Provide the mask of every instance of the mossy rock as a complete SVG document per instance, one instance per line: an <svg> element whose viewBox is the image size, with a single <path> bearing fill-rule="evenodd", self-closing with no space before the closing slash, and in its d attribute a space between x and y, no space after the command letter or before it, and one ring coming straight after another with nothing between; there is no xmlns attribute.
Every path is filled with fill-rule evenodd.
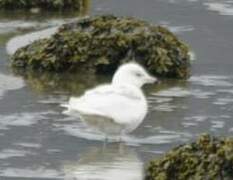
<svg viewBox="0 0 233 180"><path fill-rule="evenodd" d="M76 71L84 68L87 71L93 71L97 73L108 73L112 74L120 64L124 63L133 59L144 66L153 74L164 77L181 78L187 78L190 74L190 63L189 50L186 44L178 39L175 35L165 28L160 26L155 26L143 21L132 18L121 18L109 15L81 19L75 22L63 25L56 34L54 34L51 38L39 40L29 45L18 50L12 57L12 63L13 67L25 68L49 71L55 71L59 72L63 71Z"/></svg>
<svg viewBox="0 0 233 180"><path fill-rule="evenodd" d="M160 159L155 160L150 162L146 172L146 180L209 180L228 180L233 179L233 138L219 138L211 137L208 135L202 135L197 141L193 143L180 146L168 152L165 156Z"/></svg>
<svg viewBox="0 0 233 180"><path fill-rule="evenodd" d="M10 9L29 9L29 10L33 8L48 9L52 10L71 9L78 9L82 6L83 0L0 0L0 9L5 9L3 10Z"/></svg>

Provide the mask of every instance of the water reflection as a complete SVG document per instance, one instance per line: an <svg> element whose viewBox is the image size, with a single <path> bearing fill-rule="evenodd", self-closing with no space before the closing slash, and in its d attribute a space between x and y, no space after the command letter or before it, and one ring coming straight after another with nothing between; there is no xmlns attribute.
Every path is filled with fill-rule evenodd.
<svg viewBox="0 0 233 180"><path fill-rule="evenodd" d="M20 78L8 75L0 74L0 101L4 93L10 90L20 89L20 88L24 87L24 83L22 79Z"/></svg>
<svg viewBox="0 0 233 180"><path fill-rule="evenodd" d="M188 91L187 83L184 81L164 80L160 85L150 86L145 87L150 107L149 117L146 118L144 123L151 126L145 129L143 123L136 132L131 135L125 135L120 139L130 145L151 144L168 144L174 142L182 142L190 138L192 136L187 132L183 131L183 129L170 131L169 128L163 127L166 132L161 132L156 130L155 127L158 127L163 119L168 114L153 114L153 111L162 112L170 112L187 105L181 101L187 96L180 90L184 87L184 92ZM98 76L81 73L66 74L46 73L39 73L41 74L27 72L22 74L26 83L31 87L33 91L39 94L45 94L45 97L38 100L38 103L48 106L50 104L55 107L67 102L68 97L74 95L76 96L82 94L87 89L103 82L109 82L111 77ZM90 140L102 141L106 138L104 134L97 130L102 127L97 123L88 123L82 120L74 112L73 116L69 115L59 116L59 118L55 117L54 126L55 126L54 130L61 130L67 133L66 134ZM107 138L112 142L119 141L119 136L109 137ZM164 97L157 95L161 92L165 92ZM66 109L60 109L60 111L64 111ZM169 92L170 87L173 91ZM179 88L174 88L174 86L178 86ZM176 102L181 99L180 103ZM166 98L166 90L168 95ZM171 97L168 96L172 93Z"/></svg>
<svg viewBox="0 0 233 180"><path fill-rule="evenodd" d="M111 144L101 147L92 147L87 150L87 152L80 155L81 158L76 162L65 162L64 167L65 179L68 180L77 180L75 179L82 180L117 180L121 179L122 180L143 180L143 163L134 149L128 147L124 144Z"/></svg>
<svg viewBox="0 0 233 180"><path fill-rule="evenodd" d="M130 134L125 134L120 136L118 135L107 135L100 130L98 123L93 123L91 124L80 118L80 115L76 113L71 116L70 115L54 122L54 126L56 127L55 131L64 131L66 135L73 136L93 141L99 141L103 142L107 139L108 142L123 142L130 146L139 146L143 144L151 145L153 144L162 145L172 143L178 143L183 142L193 136L187 132L178 131L174 131L163 128L156 128L156 126L147 126L146 128L142 126L139 127L140 130L144 130L140 133L136 133L134 132ZM150 122L154 119L149 119ZM107 129L108 124L105 124Z"/></svg>
<svg viewBox="0 0 233 180"><path fill-rule="evenodd" d="M12 13L12 10L0 10L0 19L15 20L15 19L28 20L35 20L35 19L39 21L46 19L54 18L58 17L62 19L65 18L73 17L75 15L86 15L89 13L91 5L91 0L80 0L80 5L79 9L66 11L68 10L62 11L38 11L34 13L27 10L14 10L14 13ZM44 14L43 15L43 16L40 15Z"/></svg>
<svg viewBox="0 0 233 180"><path fill-rule="evenodd" d="M86 89L97 85L104 82L109 81L111 77L101 76L97 76L91 73L89 74L85 73L87 72L67 73L59 73L43 72L45 73L38 72L34 72L28 71L26 72L14 69L14 73L17 75L21 75L24 79L28 86L34 91L38 93L48 93L50 92L64 94L69 94L78 95L83 93Z"/></svg>
<svg viewBox="0 0 233 180"><path fill-rule="evenodd" d="M84 70L80 70L79 72L65 73L42 72L30 71L26 71L26 73L23 69L13 68L13 74L22 76L26 84L34 91L38 93L59 92L67 94L78 95L82 94L86 89L93 87L100 84L107 83L111 82L112 75L97 75L93 72L87 72ZM170 88L175 86L182 87L186 88L188 83L184 80L165 79L161 79L161 83L153 85L147 85L144 89L147 94L151 92L156 92Z"/></svg>
<svg viewBox="0 0 233 180"><path fill-rule="evenodd" d="M122 137L123 141L130 145L153 144L168 144L174 142L183 142L193 137L196 133L203 132L207 130L211 132L227 128L228 132L228 126L220 124L215 121L222 121L232 123L222 116L231 116L233 99L232 94L233 78L230 76L222 76L214 75L201 75L191 77L188 81L166 80L162 80L160 84L152 86L146 86L145 90L149 105L149 111L148 115L138 129L131 135ZM105 82L110 82L111 76L97 76L93 74L77 73L70 74L66 74L26 72L20 73L23 77L27 85L35 92L43 96L38 101L39 104L50 105L55 108L66 102L70 96L78 96L88 89ZM70 135L80 138L96 141L101 141L105 139L105 135L93 130L93 123L85 123L77 117L68 115L62 115L54 123L56 130L61 130ZM200 122L196 117L201 117L207 116L207 121ZM119 137L115 137L109 140L113 142L119 141ZM161 127L164 131L157 131L155 127ZM66 109L60 109L61 112Z"/></svg>
<svg viewBox="0 0 233 180"><path fill-rule="evenodd" d="M232 70L232 52L230 48L232 40L230 35L232 27L232 21L228 21L231 17L222 16L221 20L216 18L219 14L226 13L230 14L232 5L222 8L224 4L230 4L230 0L218 1L219 5L212 6L215 1L187 0L172 0L179 3L167 7L166 1L114 1L95 1L94 10L98 7L103 7L100 13L110 11L120 15L131 15L155 22L167 21L172 30L191 44L198 56L198 61L194 62L194 76L187 82L172 81L168 82L164 81L158 86L152 86L145 89L150 105L150 111L142 125L130 136L124 137L127 145L134 145L129 147L122 154L116 143L105 148L92 146L102 143L94 140L103 140L82 126L77 118L73 119L59 113L63 110L59 106L70 95L79 95L87 89L103 82L109 81L109 79L81 74L60 75L56 74L26 73L22 74L25 82L21 79L13 79L6 75L0 75L0 99L1 109L0 124L1 128L0 133L1 140L0 151L0 177L4 179L64 179L61 168L65 174L67 179L102 179L108 177L122 179L121 175L127 174L129 180L134 174L138 175L135 179L140 179L142 166L141 157L145 162L157 153L162 153L180 143L183 138L188 140L201 133L206 132L216 135L232 135L233 131L232 113L233 109L233 80L231 76ZM41 28L56 25L57 21L62 23L74 16L58 15L36 15L26 16L9 13L8 15L0 14L0 33L32 31L31 27ZM2 34L0 38L2 50L4 46L9 34ZM1 62L7 62L4 51L1 51ZM56 113L37 113L41 109L54 111ZM23 87L27 83L27 88L5 94L11 90ZM1 71L5 71L6 67L2 66ZM31 22L37 22L31 26ZM204 2L208 3L203 7ZM135 153L140 150L140 154ZM35 112L31 112L32 108Z"/></svg>
<svg viewBox="0 0 233 180"><path fill-rule="evenodd" d="M90 8L91 0L82 0L81 3L80 9L75 11L53 12L47 12L49 11L43 12L33 13L26 11L14 11L14 13L11 12L13 11L6 11L0 10L0 34L5 34L16 32L22 32L34 30L39 29L41 29L52 26L58 26L67 22L71 20L75 17L80 17L85 16L89 14Z"/></svg>

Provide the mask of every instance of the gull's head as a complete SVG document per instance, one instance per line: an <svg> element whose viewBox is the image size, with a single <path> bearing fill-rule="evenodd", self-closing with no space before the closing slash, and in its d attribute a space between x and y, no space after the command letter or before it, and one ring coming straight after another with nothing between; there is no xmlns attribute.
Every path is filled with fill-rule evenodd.
<svg viewBox="0 0 233 180"><path fill-rule="evenodd" d="M119 67L115 74L114 75L112 83L115 84L126 84L133 85L137 87L141 87L145 84L151 83L155 83L157 80L156 78L152 76L142 67L139 64L135 63L128 63Z"/></svg>

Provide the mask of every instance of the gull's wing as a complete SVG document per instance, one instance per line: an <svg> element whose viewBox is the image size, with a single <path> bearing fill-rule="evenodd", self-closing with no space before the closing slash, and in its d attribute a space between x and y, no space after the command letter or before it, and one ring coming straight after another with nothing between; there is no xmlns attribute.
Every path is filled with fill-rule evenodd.
<svg viewBox="0 0 233 180"><path fill-rule="evenodd" d="M143 97L140 90L132 88L121 86L104 85L88 91L82 96L78 98L72 97L69 102L68 108L71 110L76 110L82 113L86 114L90 114L109 117L113 119L119 123L123 123L127 120L131 120L135 118L140 118L138 117L141 113L143 117L146 111L144 107L145 103Z"/></svg>

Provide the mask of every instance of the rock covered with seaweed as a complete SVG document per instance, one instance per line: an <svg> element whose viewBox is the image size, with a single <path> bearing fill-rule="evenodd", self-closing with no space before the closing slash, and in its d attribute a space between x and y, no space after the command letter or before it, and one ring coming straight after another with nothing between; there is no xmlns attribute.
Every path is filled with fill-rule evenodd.
<svg viewBox="0 0 233 180"><path fill-rule="evenodd" d="M33 8L56 10L69 9L79 9L82 5L82 1L84 0L0 0L0 9L18 9L16 10L23 9L27 9L29 10Z"/></svg>
<svg viewBox="0 0 233 180"><path fill-rule="evenodd" d="M31 44L16 51L16 52L12 57L12 63L13 67L17 67L29 69L38 69L48 71L54 71L58 72L65 71L75 71L83 69L97 73L113 73L119 65L133 59L144 66L153 74L164 77L187 78L190 73L190 62L189 51L187 45L181 41L172 33L164 27L151 25L144 21L131 18L121 18L110 15L103 16L91 17L78 20L72 23L66 24L60 27L58 32L54 34L51 38L43 39L36 41Z"/></svg>
<svg viewBox="0 0 233 180"><path fill-rule="evenodd" d="M218 180L227 180L233 179L233 138L216 138L205 134L201 135L197 141L193 143L180 146L174 149L169 152L162 158L157 160L151 161L147 169L146 174L146 180L194 180L192 179L199 180L209 179Z"/></svg>

